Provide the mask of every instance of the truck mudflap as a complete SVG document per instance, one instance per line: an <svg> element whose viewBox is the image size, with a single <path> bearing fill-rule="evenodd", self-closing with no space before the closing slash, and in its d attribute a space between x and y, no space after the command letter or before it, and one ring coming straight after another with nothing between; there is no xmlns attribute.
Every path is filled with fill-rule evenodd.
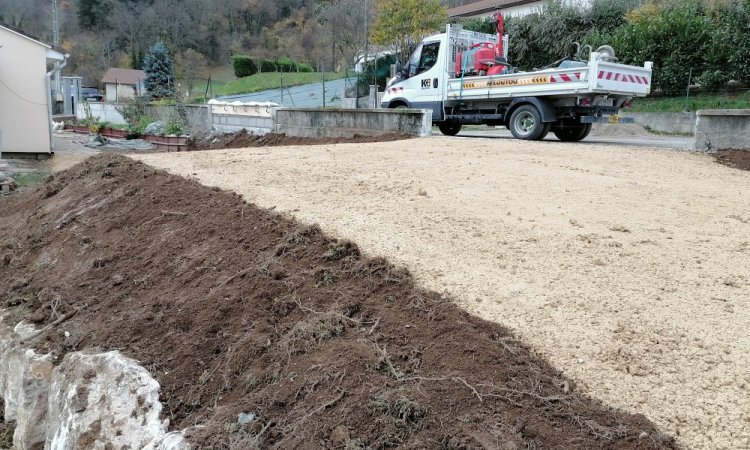
<svg viewBox="0 0 750 450"><path fill-rule="evenodd" d="M635 123L635 118L629 117L621 117L617 114L609 116L583 116L579 119L581 123L590 124L599 124L603 123L618 124L631 124Z"/></svg>

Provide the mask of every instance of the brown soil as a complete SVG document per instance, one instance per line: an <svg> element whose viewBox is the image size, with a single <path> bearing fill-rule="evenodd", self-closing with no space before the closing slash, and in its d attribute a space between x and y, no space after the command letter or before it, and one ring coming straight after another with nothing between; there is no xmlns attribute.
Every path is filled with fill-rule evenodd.
<svg viewBox="0 0 750 450"><path fill-rule="evenodd" d="M277 146L306 145L317 145L343 143L353 143L386 142L414 138L409 134L393 133L372 137L356 135L352 138L314 138L290 137L283 134L270 133L262 136L249 133L244 129L236 133L215 135L215 133L191 136L188 142L188 151L203 150Z"/></svg>
<svg viewBox="0 0 750 450"><path fill-rule="evenodd" d="M110 153L93 157L24 194L0 200L4 214L0 220L0 301L17 316L43 325L79 310L72 318L47 332L35 344L58 355L85 348L118 349L142 362L160 382L164 404L173 430L204 423L189 437L200 448L613 448L675 448L674 440L664 437L644 416L621 413L578 393L572 383L516 339L503 326L472 317L438 294L417 289L410 274L381 259L363 258L354 243L329 239L316 228L244 202L238 195L207 187ZM240 427L237 415L253 412L255 419Z"/></svg>
<svg viewBox="0 0 750 450"><path fill-rule="evenodd" d="M739 150L731 149L729 150L722 150L713 154L718 163L731 167L743 170L750 170L750 149Z"/></svg>

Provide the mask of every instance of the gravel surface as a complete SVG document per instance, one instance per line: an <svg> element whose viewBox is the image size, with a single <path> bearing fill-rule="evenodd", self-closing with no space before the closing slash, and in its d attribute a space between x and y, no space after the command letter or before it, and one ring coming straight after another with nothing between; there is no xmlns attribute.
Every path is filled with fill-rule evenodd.
<svg viewBox="0 0 750 450"><path fill-rule="evenodd" d="M644 413L688 448L734 449L750 447L750 338L747 331L750 315L750 173L721 166L705 155L672 151L545 142L535 143L481 139L428 138L401 142L141 155L134 156L152 165L237 192L261 206L287 211L303 221L319 223L326 231L357 241L368 254L383 255L409 267L424 286L449 294L470 312L511 327L551 362L596 397L625 410Z"/></svg>

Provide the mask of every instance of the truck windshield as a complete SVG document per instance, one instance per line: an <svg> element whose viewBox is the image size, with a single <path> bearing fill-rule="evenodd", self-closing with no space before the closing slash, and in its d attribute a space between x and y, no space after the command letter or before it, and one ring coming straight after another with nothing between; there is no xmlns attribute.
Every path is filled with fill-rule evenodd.
<svg viewBox="0 0 750 450"><path fill-rule="evenodd" d="M411 56L408 63L407 67L408 71L408 77L411 77L417 74L417 69L419 65L420 60L423 46L424 45L420 44Z"/></svg>

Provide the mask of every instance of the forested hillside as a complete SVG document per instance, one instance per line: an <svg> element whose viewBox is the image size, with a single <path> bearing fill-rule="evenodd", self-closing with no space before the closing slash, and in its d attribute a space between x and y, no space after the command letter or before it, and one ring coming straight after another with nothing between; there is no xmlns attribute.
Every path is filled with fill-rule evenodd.
<svg viewBox="0 0 750 450"><path fill-rule="evenodd" d="M164 42L176 58L178 71L205 71L205 66L226 65L232 52L244 52L260 58L288 56L328 71L351 66L365 39L366 2L362 0L58 0L61 24L62 47L73 56L65 73L83 75L87 84L95 84L108 67L139 67L148 48L156 41ZM0 20L48 42L52 41L52 0L1 0L0 5ZM372 21L377 0L370 0L368 4Z"/></svg>

